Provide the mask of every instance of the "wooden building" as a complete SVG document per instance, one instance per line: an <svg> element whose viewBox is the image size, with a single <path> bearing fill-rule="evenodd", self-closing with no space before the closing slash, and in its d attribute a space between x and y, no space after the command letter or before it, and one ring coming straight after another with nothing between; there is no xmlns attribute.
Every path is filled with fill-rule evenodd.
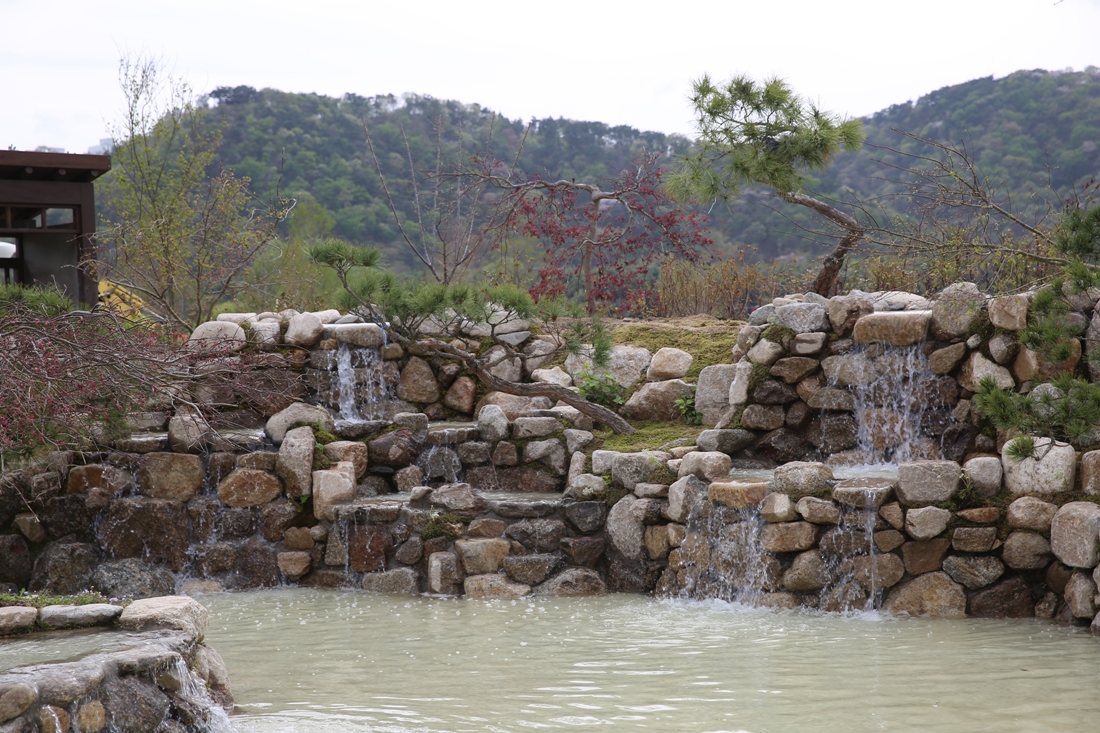
<svg viewBox="0 0 1100 733"><path fill-rule="evenodd" d="M76 302L91 305L97 301L96 281L78 267L80 262L93 256L93 239L96 219L93 181L111 168L110 155L98 155L13 151L0 151L0 282L56 284Z"/></svg>

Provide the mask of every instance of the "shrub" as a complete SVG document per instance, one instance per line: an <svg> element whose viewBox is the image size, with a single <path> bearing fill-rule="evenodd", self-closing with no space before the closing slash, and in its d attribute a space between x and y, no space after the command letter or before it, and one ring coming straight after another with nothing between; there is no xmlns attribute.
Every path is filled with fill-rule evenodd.
<svg viewBox="0 0 1100 733"><path fill-rule="evenodd" d="M594 373L585 369L576 376L575 383L581 396L585 399L610 409L616 409L625 403L625 390L610 374L602 373Z"/></svg>

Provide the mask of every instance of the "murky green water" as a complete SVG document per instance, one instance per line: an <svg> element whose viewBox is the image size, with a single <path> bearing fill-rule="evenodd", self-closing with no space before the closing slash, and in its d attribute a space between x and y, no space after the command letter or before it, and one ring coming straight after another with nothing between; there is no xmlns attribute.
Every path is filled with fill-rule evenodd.
<svg viewBox="0 0 1100 733"><path fill-rule="evenodd" d="M214 619L206 638L226 659L239 707L233 721L243 731L400 731L646 730L678 733L736 731L759 733L897 731L1038 732L1100 730L1100 642L1084 631L1030 621L941 621L751 610L713 602L662 602L635 596L495 602L283 589L201 597Z"/></svg>

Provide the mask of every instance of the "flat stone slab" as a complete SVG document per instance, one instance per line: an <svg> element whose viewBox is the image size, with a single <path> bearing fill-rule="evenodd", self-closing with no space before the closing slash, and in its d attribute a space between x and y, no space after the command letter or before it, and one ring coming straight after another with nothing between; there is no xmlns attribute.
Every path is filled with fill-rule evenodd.
<svg viewBox="0 0 1100 733"><path fill-rule="evenodd" d="M884 311L864 315L856 321L853 337L856 342L863 344L882 342L900 346L912 345L925 339L932 317L932 311Z"/></svg>
<svg viewBox="0 0 1100 733"><path fill-rule="evenodd" d="M163 596L137 600L130 604L119 617L119 625L124 629L138 631L157 627L174 629L184 632L194 639L201 640L209 623L209 615L205 607L187 596Z"/></svg>
<svg viewBox="0 0 1100 733"><path fill-rule="evenodd" d="M42 608L39 614L39 624L45 628L82 627L105 625L111 625L124 611L123 607L110 604L88 604L86 605L65 605L49 606Z"/></svg>
<svg viewBox="0 0 1100 733"><path fill-rule="evenodd" d="M34 626L38 615L38 610L33 607L25 607L14 606L0 608L0 636L28 629Z"/></svg>
<svg viewBox="0 0 1100 733"><path fill-rule="evenodd" d="M839 503L856 508L873 508L877 510L891 498L897 482L883 478L857 478L839 481L834 487L832 493L832 498Z"/></svg>

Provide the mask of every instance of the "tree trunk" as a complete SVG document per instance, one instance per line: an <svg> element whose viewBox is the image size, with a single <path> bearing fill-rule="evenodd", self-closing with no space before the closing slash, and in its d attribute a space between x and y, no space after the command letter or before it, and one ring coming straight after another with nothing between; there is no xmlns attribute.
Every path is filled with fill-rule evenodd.
<svg viewBox="0 0 1100 733"><path fill-rule="evenodd" d="M835 249L824 259L822 268L812 285L812 292L825 297L831 297L835 291L840 272L849 253L863 237L865 229L856 219L830 205L806 195L798 193L779 194L787 202L806 206L842 227L846 232Z"/></svg>
<svg viewBox="0 0 1100 733"><path fill-rule="evenodd" d="M593 250L598 232L599 200L594 199L590 205L591 209L590 219L591 223L586 242L584 244L584 250L582 258L582 266L585 285L586 301L586 311L589 316L594 315L596 307L595 301L594 282L592 267Z"/></svg>
<svg viewBox="0 0 1100 733"><path fill-rule="evenodd" d="M473 355L439 341L412 341L398 337L408 353L428 359L439 357L461 362L487 389L525 397L543 396L560 400L596 421L609 427L617 434L632 434L636 431L624 418L608 408L589 402L576 393L559 385L547 383L518 383L502 379L490 373L487 366Z"/></svg>
<svg viewBox="0 0 1100 733"><path fill-rule="evenodd" d="M501 379L491 374L480 366L472 370L478 378L487 388L509 394L528 397L543 396L560 400L596 421L609 427L617 434L632 434L636 431L626 420L612 410L585 400L576 393L559 385L548 383L517 383Z"/></svg>

